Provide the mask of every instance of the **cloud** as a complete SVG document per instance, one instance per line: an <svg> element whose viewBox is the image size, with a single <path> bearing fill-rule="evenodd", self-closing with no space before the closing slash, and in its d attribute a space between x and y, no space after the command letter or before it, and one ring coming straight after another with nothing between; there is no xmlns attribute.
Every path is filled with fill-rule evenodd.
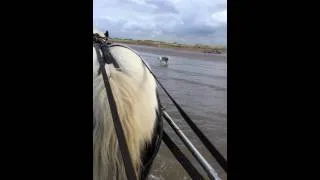
<svg viewBox="0 0 320 180"><path fill-rule="evenodd" d="M155 7L155 11L153 12L158 13L173 13L175 14L180 13L178 11L173 5L170 1L156 0L148 0L146 3L150 5L154 5Z"/></svg>
<svg viewBox="0 0 320 180"><path fill-rule="evenodd" d="M122 37L142 39L150 39L172 41L187 43L195 43L214 44L219 43L226 44L227 38L227 4L226 0L198 0L194 1L190 0L95 0L94 5L94 26L95 26L103 31L107 29L109 30L111 36L118 37Z"/></svg>

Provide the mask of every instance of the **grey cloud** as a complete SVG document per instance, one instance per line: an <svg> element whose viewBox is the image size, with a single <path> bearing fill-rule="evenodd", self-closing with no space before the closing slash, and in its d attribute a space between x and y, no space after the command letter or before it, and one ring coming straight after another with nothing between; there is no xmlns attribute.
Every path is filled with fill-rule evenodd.
<svg viewBox="0 0 320 180"><path fill-rule="evenodd" d="M102 12L98 17L94 19L94 24L103 31L107 29L109 30L111 36L116 37L126 38L166 40L188 43L201 43L212 44L219 43L226 44L227 38L227 25L223 22L216 22L211 17L212 14L226 9L226 4L225 0L217 0L217 3L212 3L212 1L199 0L203 2L189 4L183 2L187 2L184 0L178 4L174 4L167 0L148 0L143 3L139 3L129 0L120 0L116 1L112 0L106 0L109 4L105 14L104 19ZM119 5L114 6L115 2Z"/></svg>
<svg viewBox="0 0 320 180"><path fill-rule="evenodd" d="M178 14L179 12L170 1L160 0L149 0L145 2L148 4L154 5L156 6L156 10L153 12L158 13L174 13Z"/></svg>
<svg viewBox="0 0 320 180"><path fill-rule="evenodd" d="M133 9L137 11L143 12L158 13L175 13L175 14L179 13L179 12L170 1L166 0L147 0L143 2L145 3L139 3L135 1L129 0L119 0L117 4L123 6L128 6ZM120 7L119 9L121 9Z"/></svg>

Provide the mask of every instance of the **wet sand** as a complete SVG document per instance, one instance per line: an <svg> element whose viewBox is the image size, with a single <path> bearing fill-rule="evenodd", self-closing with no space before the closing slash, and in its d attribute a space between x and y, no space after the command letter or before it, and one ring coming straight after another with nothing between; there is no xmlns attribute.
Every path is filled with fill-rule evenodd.
<svg viewBox="0 0 320 180"><path fill-rule="evenodd" d="M155 55L159 55L176 56L181 57L192 58L196 60L199 58L202 60L209 60L209 61L213 60L218 61L216 60L225 61L227 60L227 55L225 54L220 54L206 53L191 51L182 50L178 50L167 48L158 48L150 46L136 45L124 44L138 51L139 52L145 52L150 53Z"/></svg>

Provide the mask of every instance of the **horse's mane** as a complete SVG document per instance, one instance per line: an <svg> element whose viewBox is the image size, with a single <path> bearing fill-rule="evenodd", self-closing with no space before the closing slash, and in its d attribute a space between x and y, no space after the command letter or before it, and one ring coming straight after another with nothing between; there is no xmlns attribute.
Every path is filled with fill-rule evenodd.
<svg viewBox="0 0 320 180"><path fill-rule="evenodd" d="M106 70L109 76L109 80L114 98L116 102L119 116L126 139L133 164L135 168L137 176L141 165L140 154L144 147L152 139L154 125L156 117L156 111L158 107L156 95L156 84L154 79L150 73L137 57L131 50L124 48L116 48L110 52L115 55L121 68L121 71L116 70L113 65L106 65ZM102 76L98 72L95 51L94 49L93 64L93 123L94 127L93 132L93 180L125 179L126 175L123 162L114 128L113 122Z"/></svg>

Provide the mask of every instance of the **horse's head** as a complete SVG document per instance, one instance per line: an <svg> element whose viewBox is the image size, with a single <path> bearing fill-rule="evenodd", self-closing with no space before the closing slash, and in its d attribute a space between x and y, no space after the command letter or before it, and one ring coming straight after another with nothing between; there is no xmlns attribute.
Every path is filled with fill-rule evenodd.
<svg viewBox="0 0 320 180"><path fill-rule="evenodd" d="M105 65L108 78L117 107L119 116L133 164L136 171L137 176L140 176L141 169L146 161L143 157L143 153L148 145L150 146L154 140L156 123L159 118L158 114L159 108L159 103L156 92L156 81L143 62L142 58L138 56L136 52L124 46L118 45L110 45L109 51L119 67L118 68L112 63ZM102 54L101 50L94 48L93 51L93 119L94 123L93 136L93 156L94 163L93 167L94 173L94 180L112 179L116 177L124 180L126 175L115 132L107 96L98 60L98 53Z"/></svg>

